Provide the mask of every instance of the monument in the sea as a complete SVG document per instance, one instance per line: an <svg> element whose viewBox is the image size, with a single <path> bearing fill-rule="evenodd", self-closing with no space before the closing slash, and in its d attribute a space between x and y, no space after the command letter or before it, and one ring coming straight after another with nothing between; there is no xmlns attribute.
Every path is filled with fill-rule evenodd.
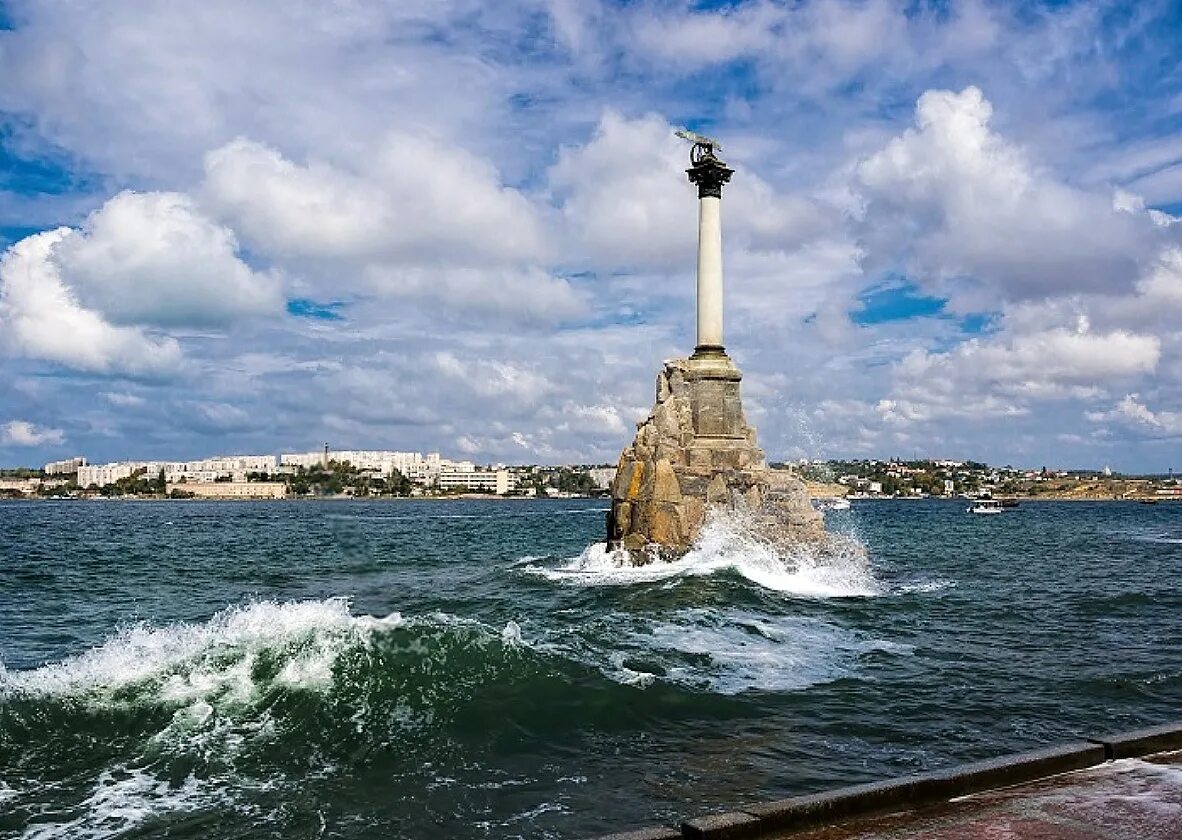
<svg viewBox="0 0 1182 840"><path fill-rule="evenodd" d="M724 349L721 194L734 172L718 157L719 143L685 130L677 135L691 141L689 181L697 186L699 203L697 270L697 343L690 358L667 360L657 378L655 404L649 417L639 425L634 442L622 452L612 486L608 530L608 547L627 549L635 563L677 555L689 548L712 510L741 511L760 535L778 541L818 540L824 533L822 517L813 508L802 481L785 471L768 469L754 429L745 419L740 396L741 373Z"/></svg>

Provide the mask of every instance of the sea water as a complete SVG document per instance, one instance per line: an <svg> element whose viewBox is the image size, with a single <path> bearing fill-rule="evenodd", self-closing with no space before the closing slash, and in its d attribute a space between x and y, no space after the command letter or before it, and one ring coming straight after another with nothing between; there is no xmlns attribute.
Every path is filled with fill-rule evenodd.
<svg viewBox="0 0 1182 840"><path fill-rule="evenodd" d="M583 837L766 799L903 774L1077 737L1182 717L1182 505L1030 502L1000 517L972 517L957 502L865 502L827 516L841 538L830 550L778 553L731 520L714 521L681 561L625 568L600 544L606 505L593 499L532 501L246 502L7 502L0 504L0 836L24 838Z"/></svg>

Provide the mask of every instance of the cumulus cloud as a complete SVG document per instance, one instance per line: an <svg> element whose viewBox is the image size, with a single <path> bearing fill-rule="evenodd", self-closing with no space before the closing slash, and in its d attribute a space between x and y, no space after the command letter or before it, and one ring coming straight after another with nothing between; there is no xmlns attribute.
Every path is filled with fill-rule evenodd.
<svg viewBox="0 0 1182 840"><path fill-rule="evenodd" d="M606 268L668 267L687 263L694 253L696 214L692 190L683 171L687 167L685 145L673 136L673 129L665 119L653 114L631 120L610 109L603 114L591 138L582 145L563 148L548 175L549 185L560 203L567 232L581 260L592 260Z"/></svg>
<svg viewBox="0 0 1182 840"><path fill-rule="evenodd" d="M47 445L60 445L65 443L65 433L59 429L44 427L39 427L29 422L21 420L12 420L0 427L0 443L13 446L29 447Z"/></svg>
<svg viewBox="0 0 1182 840"><path fill-rule="evenodd" d="M364 288L375 292L384 298L405 299L418 302L425 310L424 316L438 325L457 320L487 325L550 326L581 317L588 312L588 302L567 280L537 268L484 268L445 266L424 267L375 264L363 271Z"/></svg>
<svg viewBox="0 0 1182 840"><path fill-rule="evenodd" d="M65 282L78 294L79 302L115 323L163 326L222 326L244 317L279 313L283 305L277 278L253 271L237 256L238 243L233 231L202 216L188 196L176 193L149 193L121 192L88 217L82 230L64 237L53 249L52 258Z"/></svg>
<svg viewBox="0 0 1182 840"><path fill-rule="evenodd" d="M1090 412L1087 418L1097 423L1111 422L1131 428L1150 436L1168 438L1182 436L1182 412L1162 410L1154 411L1142 402L1137 394L1128 394L1109 411Z"/></svg>
<svg viewBox="0 0 1182 840"><path fill-rule="evenodd" d="M1027 333L1005 334L992 339L972 339L943 354L917 350L905 357L896 369L890 397L880 401L877 408L883 419L893 423L913 423L949 417L989 417L1027 414L1033 402L1094 395L1097 390L1154 371L1162 349L1158 337L1119 331L1103 334L1092 333L1085 317L1073 327L1056 327Z"/></svg>
<svg viewBox="0 0 1182 840"><path fill-rule="evenodd" d="M402 261L523 261L541 257L544 242L536 208L517 191L502 185L495 167L458 147L408 134L393 134L363 159L364 171L356 172L316 159L299 166L266 145L240 138L206 155L204 199L261 248L276 256L344 258L356 261L396 258Z"/></svg>
<svg viewBox="0 0 1182 840"><path fill-rule="evenodd" d="M153 335L138 327L112 325L96 312L82 306L65 282L54 256L55 248L77 234L69 228L60 228L26 238L9 249L0 261L0 337L9 351L22 356L50 361L86 372L140 376L156 376L174 371L180 365L181 351L174 338Z"/></svg>
<svg viewBox="0 0 1182 840"><path fill-rule="evenodd" d="M929 90L918 99L914 125L857 166L857 181L866 206L867 239L877 251L904 259L914 277L935 281L968 276L991 289L1004 300L1023 300L1054 293L1128 289L1138 275L1140 260L1155 247L1157 230L1148 215L1114 208L1111 195L1072 188L1041 171L989 126L994 108L976 86L959 91Z"/></svg>

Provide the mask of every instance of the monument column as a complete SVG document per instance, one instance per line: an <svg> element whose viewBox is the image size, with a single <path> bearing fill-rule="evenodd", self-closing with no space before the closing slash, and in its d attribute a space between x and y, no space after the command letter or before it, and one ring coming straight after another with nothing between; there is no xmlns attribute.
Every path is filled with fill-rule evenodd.
<svg viewBox="0 0 1182 840"><path fill-rule="evenodd" d="M687 130L674 132L692 143L688 179L698 188L699 212L697 267L697 343L692 357L667 360L657 379L656 400L650 416L638 426L633 443L622 452L611 489L612 502L606 522L608 548L623 550L634 565L680 556L692 546L711 511L742 511L761 541L794 543L824 537L823 519L812 506L803 482L785 472L768 470L753 427L745 419L740 396L741 373L725 351L723 341L723 286L721 220L721 191L734 173L716 156L722 149L716 141Z"/></svg>
<svg viewBox="0 0 1182 840"><path fill-rule="evenodd" d="M693 358L699 358L725 355L723 337L723 283L722 260L721 205L722 186L728 182L734 172L716 157L713 144L696 143L691 153L691 166L687 171L690 182L698 186L699 206L699 220L697 266L697 341Z"/></svg>

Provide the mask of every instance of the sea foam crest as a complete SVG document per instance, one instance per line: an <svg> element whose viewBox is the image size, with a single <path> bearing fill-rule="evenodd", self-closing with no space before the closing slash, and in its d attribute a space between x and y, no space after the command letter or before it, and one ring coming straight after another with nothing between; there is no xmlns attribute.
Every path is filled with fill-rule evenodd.
<svg viewBox="0 0 1182 840"><path fill-rule="evenodd" d="M209 808L213 804L230 804L232 797L212 783L189 777L179 784L173 784L144 769L119 766L101 772L89 796L80 801L73 810L77 815L70 819L37 823L27 827L20 840L51 840L55 838L69 838L73 840L96 840L121 836L140 827L162 814L183 813Z"/></svg>
<svg viewBox="0 0 1182 840"><path fill-rule="evenodd" d="M856 537L832 533L818 543L800 543L784 546L763 539L741 513L715 514L704 526L690 551L676 560L633 565L624 550L609 551L604 543L595 543L564 565L554 568L532 565L524 567L524 571L555 581L576 585L626 585L659 581L677 577L710 575L731 570L761 587L802 597L822 598L872 596L882 591L872 573L864 546Z"/></svg>
<svg viewBox="0 0 1182 840"><path fill-rule="evenodd" d="M90 693L113 694L129 686L158 681L161 700L182 704L213 697L232 702L247 702L256 689L252 676L257 657L265 651L288 650L290 655L275 679L288 687L319 688L330 682L332 665L344 649L368 637L375 629L399 627L403 620L397 612L384 618L351 616L347 598L330 598L326 600L282 603L264 601L228 608L201 624L180 623L157 627L141 623L123 628L97 647L78 655L28 671L0 671L0 698L15 696L63 696Z"/></svg>

